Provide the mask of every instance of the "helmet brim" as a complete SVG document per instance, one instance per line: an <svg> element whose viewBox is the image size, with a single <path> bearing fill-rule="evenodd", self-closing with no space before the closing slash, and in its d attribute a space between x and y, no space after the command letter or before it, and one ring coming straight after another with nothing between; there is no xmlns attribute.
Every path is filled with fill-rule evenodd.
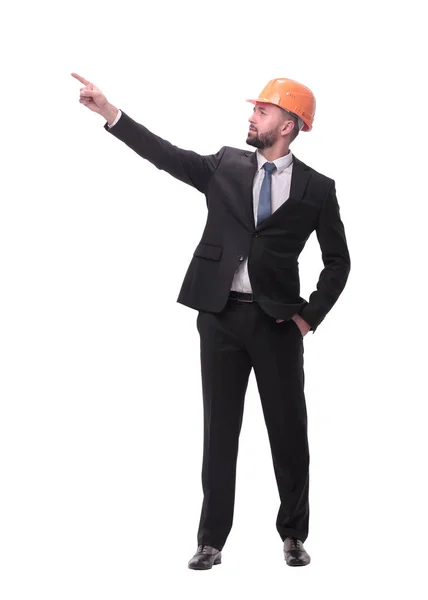
<svg viewBox="0 0 428 600"><path fill-rule="evenodd" d="M276 106L280 106L279 105L274 103L268 99L267 98L259 97L261 98L253 99L246 99L246 103L247 102L255 104L259 102L264 103L272 104ZM308 126L305 122L301 130L303 132L307 132L311 130L313 128L308 127Z"/></svg>

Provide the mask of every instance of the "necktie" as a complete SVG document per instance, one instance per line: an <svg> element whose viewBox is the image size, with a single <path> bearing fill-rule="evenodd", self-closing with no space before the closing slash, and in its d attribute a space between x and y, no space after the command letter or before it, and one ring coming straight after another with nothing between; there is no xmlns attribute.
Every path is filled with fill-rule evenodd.
<svg viewBox="0 0 428 600"><path fill-rule="evenodd" d="M257 220L257 225L258 225L271 214L271 177L272 173L276 168L275 164L270 162L266 162L263 166L265 173L261 187L259 200Z"/></svg>

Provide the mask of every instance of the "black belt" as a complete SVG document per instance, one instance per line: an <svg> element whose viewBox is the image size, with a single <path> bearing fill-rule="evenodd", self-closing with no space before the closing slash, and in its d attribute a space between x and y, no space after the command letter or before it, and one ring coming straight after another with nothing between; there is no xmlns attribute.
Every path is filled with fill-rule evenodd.
<svg viewBox="0 0 428 600"><path fill-rule="evenodd" d="M251 293L247 293L234 291L230 291L229 298L235 300L243 302L254 302L254 295Z"/></svg>

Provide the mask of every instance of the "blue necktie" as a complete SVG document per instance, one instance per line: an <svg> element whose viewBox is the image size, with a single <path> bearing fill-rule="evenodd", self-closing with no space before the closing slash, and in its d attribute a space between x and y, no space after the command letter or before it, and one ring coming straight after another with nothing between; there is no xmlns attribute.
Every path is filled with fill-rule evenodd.
<svg viewBox="0 0 428 600"><path fill-rule="evenodd" d="M257 220L257 225L261 224L261 222L267 218L271 213L271 177L272 173L276 168L275 164L270 162L266 162L263 166L265 170L265 174L263 180L260 192Z"/></svg>

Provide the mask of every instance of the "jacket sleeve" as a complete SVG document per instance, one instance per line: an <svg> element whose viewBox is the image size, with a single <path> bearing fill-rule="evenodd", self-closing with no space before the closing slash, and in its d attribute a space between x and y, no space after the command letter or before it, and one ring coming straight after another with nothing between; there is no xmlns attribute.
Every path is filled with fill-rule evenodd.
<svg viewBox="0 0 428 600"><path fill-rule="evenodd" d="M340 209L336 195L335 184L333 180L322 207L316 229L316 234L320 245L324 267L320 274L316 291L311 293L308 304L300 311L300 316L311 325L311 330L314 332L338 299L344 288L348 278L351 264L344 227L340 215Z"/></svg>
<svg viewBox="0 0 428 600"><path fill-rule="evenodd" d="M150 162L159 169L165 171L176 178L204 193L206 190L211 177L219 164L225 148L221 148L216 154L208 155L201 155L193 151L181 149L151 132L144 126L135 121L122 110L122 114L116 124L110 129L107 122L103 126L109 133L122 141L140 156Z"/></svg>

